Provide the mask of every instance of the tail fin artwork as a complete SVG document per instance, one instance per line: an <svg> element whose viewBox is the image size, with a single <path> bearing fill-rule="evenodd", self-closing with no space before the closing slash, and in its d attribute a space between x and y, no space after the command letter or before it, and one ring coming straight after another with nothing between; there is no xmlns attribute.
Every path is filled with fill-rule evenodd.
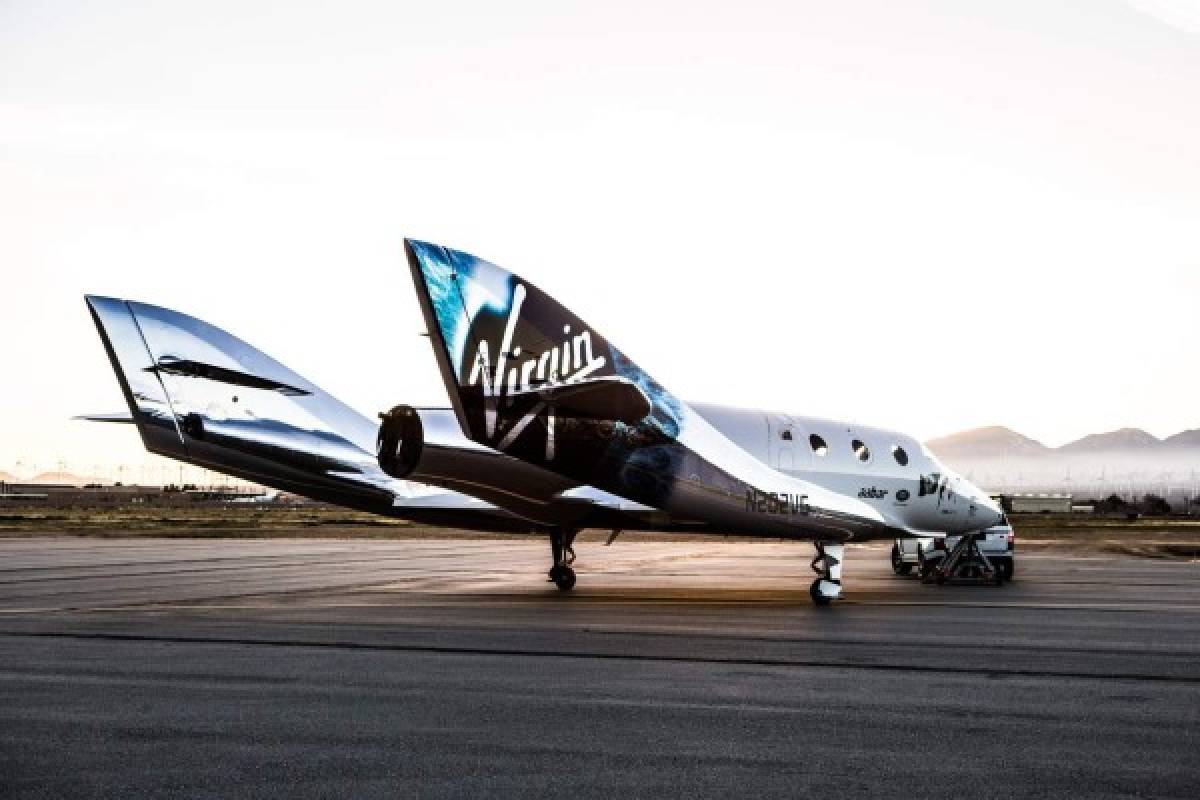
<svg viewBox="0 0 1200 800"><path fill-rule="evenodd" d="M691 515L746 533L847 538L883 522L872 507L773 470L734 444L637 366L591 326L535 286L504 269L463 252L415 240L406 240L406 253L442 375L464 434L474 441L611 493L683 516Z"/></svg>

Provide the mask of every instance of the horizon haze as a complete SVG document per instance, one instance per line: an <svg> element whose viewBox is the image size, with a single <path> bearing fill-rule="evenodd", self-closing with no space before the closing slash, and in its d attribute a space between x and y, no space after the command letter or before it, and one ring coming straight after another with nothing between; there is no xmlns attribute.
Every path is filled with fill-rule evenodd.
<svg viewBox="0 0 1200 800"><path fill-rule="evenodd" d="M1160 438L1200 426L1194 356L1200 329L1200 191L1200 3L1156 0L1053 4L1034 2L796 2L608 4L450 2L411 8L382 2L237 4L17 2L0 5L0 211L10 223L0 234L6 289L0 296L0 340L10 381L0 399L0 470L25 475L53 470L157 476L178 466L145 454L132 428L69 421L74 414L121 411L125 404L82 300L88 291L164 305L205 319L264 350L368 416L399 403L446 403L400 245L405 235L446 244L510 268L575 309L682 398L865 422L927 438L999 423L1054 447L1094 432L1139 427Z"/></svg>

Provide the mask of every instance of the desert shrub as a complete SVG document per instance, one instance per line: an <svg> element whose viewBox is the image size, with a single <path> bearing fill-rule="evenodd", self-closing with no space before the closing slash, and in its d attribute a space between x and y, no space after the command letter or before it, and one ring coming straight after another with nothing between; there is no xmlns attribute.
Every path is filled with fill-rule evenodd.
<svg viewBox="0 0 1200 800"><path fill-rule="evenodd" d="M1153 494L1146 494L1139 505L1142 513L1146 515L1161 516L1169 515L1172 509L1170 504L1163 497Z"/></svg>

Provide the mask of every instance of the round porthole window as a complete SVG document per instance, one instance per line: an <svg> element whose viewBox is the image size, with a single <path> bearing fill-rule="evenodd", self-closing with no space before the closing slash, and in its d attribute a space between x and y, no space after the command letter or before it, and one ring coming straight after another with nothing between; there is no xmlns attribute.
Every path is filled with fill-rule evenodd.
<svg viewBox="0 0 1200 800"><path fill-rule="evenodd" d="M869 449L863 441L856 439L851 443L856 458L860 461L866 463L870 458L870 453Z"/></svg>
<svg viewBox="0 0 1200 800"><path fill-rule="evenodd" d="M818 456L825 456L828 451L828 447L824 439L819 434L812 434L809 438L811 448L814 454Z"/></svg>
<svg viewBox="0 0 1200 800"><path fill-rule="evenodd" d="M896 462L901 466L907 466L909 461L906 451L901 447L895 444L892 448L892 454Z"/></svg>

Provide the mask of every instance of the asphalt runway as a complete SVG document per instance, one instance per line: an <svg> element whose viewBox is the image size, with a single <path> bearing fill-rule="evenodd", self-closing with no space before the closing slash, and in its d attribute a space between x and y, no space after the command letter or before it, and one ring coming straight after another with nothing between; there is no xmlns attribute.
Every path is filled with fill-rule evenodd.
<svg viewBox="0 0 1200 800"><path fill-rule="evenodd" d="M580 544L578 589L566 596L544 581L549 545L535 541L102 540L73 538L0 540L0 797L419 797L904 796L1200 796L1200 563L1021 553L1016 581L1004 587L938 587L891 575L883 545L848 549L845 602L824 610L808 602L810 546L785 543L646 543L627 535L612 546Z"/></svg>

